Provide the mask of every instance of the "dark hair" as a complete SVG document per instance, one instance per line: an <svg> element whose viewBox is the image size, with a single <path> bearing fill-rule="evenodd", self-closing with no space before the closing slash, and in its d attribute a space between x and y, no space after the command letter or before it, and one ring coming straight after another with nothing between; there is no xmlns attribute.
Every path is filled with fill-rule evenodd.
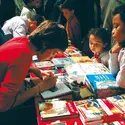
<svg viewBox="0 0 125 125"><path fill-rule="evenodd" d="M44 21L44 17L40 16L42 15L36 14L35 15L31 15L30 19L33 21L36 21L37 22L37 26Z"/></svg>
<svg viewBox="0 0 125 125"><path fill-rule="evenodd" d="M34 46L39 50L37 51L42 51L42 52L48 49L52 49L57 48L63 51L68 47L68 39L67 34L65 29L62 25L58 24L55 22L48 20L46 20L40 24L29 36L29 39Z"/></svg>
<svg viewBox="0 0 125 125"><path fill-rule="evenodd" d="M105 46L105 48L103 49L108 50L110 49L111 39L111 32L108 32L110 31L105 29L105 28L94 28L89 31L89 36L92 34L93 35L100 38Z"/></svg>
<svg viewBox="0 0 125 125"><path fill-rule="evenodd" d="M26 5L27 5L27 2L28 4L30 0L23 0Z"/></svg>
<svg viewBox="0 0 125 125"><path fill-rule="evenodd" d="M120 17L124 24L125 24L125 4L122 5L117 7L116 7L113 12L113 15L120 14Z"/></svg>
<svg viewBox="0 0 125 125"><path fill-rule="evenodd" d="M74 10L74 6L73 3L69 2L70 1L65 1L64 3L60 5L60 9L62 10L63 9L67 9L71 11Z"/></svg>

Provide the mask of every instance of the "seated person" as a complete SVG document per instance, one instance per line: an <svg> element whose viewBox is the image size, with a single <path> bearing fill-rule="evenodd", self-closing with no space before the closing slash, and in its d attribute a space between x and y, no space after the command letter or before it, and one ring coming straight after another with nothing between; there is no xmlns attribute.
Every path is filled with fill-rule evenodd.
<svg viewBox="0 0 125 125"><path fill-rule="evenodd" d="M68 35L69 43L71 40L71 44L72 44L77 48L79 48L79 45L81 41L81 30L80 25L77 19L74 14L74 11L72 3L71 5L70 2L65 2L61 5L60 6L61 10L63 13L63 14L67 21L66 26L66 30Z"/></svg>
<svg viewBox="0 0 125 125"><path fill-rule="evenodd" d="M14 38L8 41L0 47L0 112L4 112L16 106L21 104L37 94L38 93L46 90L53 87L56 83L56 77L52 76L53 77L48 77L43 80L40 81L40 83L24 92L20 92L20 88L27 74L29 69L32 62L32 56L37 54L38 52L46 58L50 58L54 54L59 52L63 52L68 46L68 39L67 34L63 26L54 22L46 20L39 25L28 37L22 37Z"/></svg>
<svg viewBox="0 0 125 125"><path fill-rule="evenodd" d="M116 76L116 81L117 83L120 87L125 89L125 4L123 5L122 5L116 8L115 9L113 12L113 22L112 20L113 26L112 35L116 43L115 44L111 49L110 53L109 54L109 68L111 73L115 76Z"/></svg>
<svg viewBox="0 0 125 125"><path fill-rule="evenodd" d="M6 21L3 26L2 29L7 39L8 40L15 37L26 36L26 35L28 32L32 32L43 20L43 18L39 15L35 15L30 18L25 17L27 16L16 16Z"/></svg>
<svg viewBox="0 0 125 125"><path fill-rule="evenodd" d="M111 35L110 35L109 31L103 28L93 28L95 29L91 29L89 32L89 45L90 49L94 55L92 58L92 61L102 63L106 66L108 67L109 54L110 44Z"/></svg>
<svg viewBox="0 0 125 125"><path fill-rule="evenodd" d="M23 6L20 16L27 16L27 18L31 18L32 16L37 14L35 8L39 8L41 5L41 0L23 0L25 5Z"/></svg>

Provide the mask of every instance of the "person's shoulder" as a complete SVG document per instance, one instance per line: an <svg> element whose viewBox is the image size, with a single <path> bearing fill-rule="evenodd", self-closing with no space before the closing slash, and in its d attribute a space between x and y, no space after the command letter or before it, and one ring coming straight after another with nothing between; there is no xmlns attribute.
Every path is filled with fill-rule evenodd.
<svg viewBox="0 0 125 125"><path fill-rule="evenodd" d="M78 24L79 26L79 22L75 15L74 15L67 21L72 25L77 25Z"/></svg>

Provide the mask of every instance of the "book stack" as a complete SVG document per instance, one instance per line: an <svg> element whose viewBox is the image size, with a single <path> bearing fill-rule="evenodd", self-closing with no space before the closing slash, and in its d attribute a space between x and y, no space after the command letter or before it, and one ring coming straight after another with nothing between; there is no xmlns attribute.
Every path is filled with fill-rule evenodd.
<svg viewBox="0 0 125 125"><path fill-rule="evenodd" d="M108 100L118 108L124 113L124 119L125 117L125 94L120 94L122 95L111 96L113 97L107 97L107 101Z"/></svg>
<svg viewBox="0 0 125 125"><path fill-rule="evenodd" d="M38 106L39 108L40 114L42 121L48 121L55 120L64 119L73 118L77 118L79 117L79 113L73 101L71 100L62 100L54 99L52 100L47 100L43 102L43 101L38 102Z"/></svg>
<svg viewBox="0 0 125 125"><path fill-rule="evenodd" d="M88 125L95 125L105 123L109 123L115 121L116 119L118 120L122 120L123 118L123 112L116 107L110 102L106 99L93 99L95 100L90 99L88 100L84 100L76 101L75 103L78 108L80 114L84 120L85 124Z"/></svg>
<svg viewBox="0 0 125 125"><path fill-rule="evenodd" d="M101 98L108 97L110 96L119 94L119 89L120 89L117 83L116 84L116 79L114 78L112 74L88 74L90 75L86 75L85 83L91 91L94 95L95 93L95 97Z"/></svg>

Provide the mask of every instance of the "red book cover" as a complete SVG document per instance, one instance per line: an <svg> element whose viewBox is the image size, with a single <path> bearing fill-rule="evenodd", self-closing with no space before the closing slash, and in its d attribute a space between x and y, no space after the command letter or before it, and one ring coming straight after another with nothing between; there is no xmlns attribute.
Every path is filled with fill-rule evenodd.
<svg viewBox="0 0 125 125"><path fill-rule="evenodd" d="M79 115L78 111L73 101L71 100L63 100L53 99L51 100L47 100L43 102L43 101L38 102L38 105L40 114L42 121L56 120L60 119L73 118L78 117Z"/></svg>
<svg viewBox="0 0 125 125"><path fill-rule="evenodd" d="M116 119L119 120L123 120L123 112L115 106L109 101L106 99L98 99L100 103L100 104L106 112L107 114L107 116L103 116L104 122L112 122L116 120Z"/></svg>
<svg viewBox="0 0 125 125"><path fill-rule="evenodd" d="M108 100L114 105L121 110L124 114L124 119L125 117L125 94L120 94L122 95L111 96L113 97L107 97L107 101Z"/></svg>
<svg viewBox="0 0 125 125"><path fill-rule="evenodd" d="M95 123L95 121L102 122L109 122L107 123L115 121L116 119L118 120L122 120L123 118L123 113L116 107L110 102L108 100L104 99L92 99L94 100L87 99L89 100L84 100L76 101L75 103L78 108L79 111L82 116L85 121L86 124Z"/></svg>

